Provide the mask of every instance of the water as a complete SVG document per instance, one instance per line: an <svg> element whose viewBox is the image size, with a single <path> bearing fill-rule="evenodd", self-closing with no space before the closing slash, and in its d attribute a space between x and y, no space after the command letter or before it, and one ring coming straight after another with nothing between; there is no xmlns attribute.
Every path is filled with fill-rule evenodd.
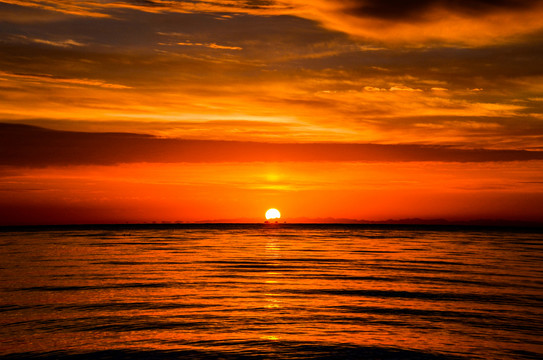
<svg viewBox="0 0 543 360"><path fill-rule="evenodd" d="M7 230L0 233L0 358L89 359L538 359L543 358L543 235L542 231L424 227L282 225L195 225L80 227Z"/></svg>

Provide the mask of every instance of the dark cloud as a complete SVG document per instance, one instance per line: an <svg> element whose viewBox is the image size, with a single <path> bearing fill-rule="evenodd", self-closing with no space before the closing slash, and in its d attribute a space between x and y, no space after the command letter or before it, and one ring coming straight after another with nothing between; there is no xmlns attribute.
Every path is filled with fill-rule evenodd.
<svg viewBox="0 0 543 360"><path fill-rule="evenodd" d="M155 1L149 0L130 0L125 2L129 3L142 6L155 6L164 7L164 5L159 3Z"/></svg>
<svg viewBox="0 0 543 360"><path fill-rule="evenodd" d="M465 149L460 149L444 146L358 144L326 143L275 143L199 140L168 139L139 134L123 133L101 133L58 131L26 125L2 123L0 127L0 165L38 167L65 165L109 165L121 163L146 162L166 163L187 162L249 162L262 161L269 162L302 161L314 162L325 161L356 161L369 162L376 161L393 162L416 161L471 162L543 160L543 151Z"/></svg>
<svg viewBox="0 0 543 360"><path fill-rule="evenodd" d="M532 7L541 1L538 0L357 0L349 3L345 10L347 13L360 16L373 17L390 20L411 20L422 19L427 12L437 8L466 14L474 16L491 12L513 10L520 10Z"/></svg>
<svg viewBox="0 0 543 360"><path fill-rule="evenodd" d="M244 6L250 8L254 8L259 9L263 8L270 7L274 6L276 3L275 1L257 0L247 0L244 2Z"/></svg>

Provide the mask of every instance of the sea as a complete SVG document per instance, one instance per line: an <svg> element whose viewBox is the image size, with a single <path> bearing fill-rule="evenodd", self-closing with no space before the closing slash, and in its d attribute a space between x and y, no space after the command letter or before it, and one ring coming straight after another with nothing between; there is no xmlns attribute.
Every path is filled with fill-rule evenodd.
<svg viewBox="0 0 543 360"><path fill-rule="evenodd" d="M380 359L543 359L543 229L483 227L304 224L174 224L170 225L110 225L0 228L0 359Z"/></svg>

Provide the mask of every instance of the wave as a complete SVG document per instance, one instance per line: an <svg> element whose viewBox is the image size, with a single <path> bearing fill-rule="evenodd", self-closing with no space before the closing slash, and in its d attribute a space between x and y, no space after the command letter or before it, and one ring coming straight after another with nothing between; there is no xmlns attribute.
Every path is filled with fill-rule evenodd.
<svg viewBox="0 0 543 360"><path fill-rule="evenodd" d="M272 344L268 342L255 342L235 343L235 347L242 347L233 351L212 349L208 350L197 350L193 349L181 350L140 350L126 349L79 352L56 351L52 352L29 352L12 354L0 357L3 360L35 359L46 360L151 360L168 360L181 359L206 360L217 359L232 360L236 359L243 360L272 359L291 359L302 360L306 359L325 360L366 359L393 360L458 360L467 358L456 355L435 353L403 349L366 346L333 345L314 343L276 342ZM208 342L207 347L212 346Z"/></svg>

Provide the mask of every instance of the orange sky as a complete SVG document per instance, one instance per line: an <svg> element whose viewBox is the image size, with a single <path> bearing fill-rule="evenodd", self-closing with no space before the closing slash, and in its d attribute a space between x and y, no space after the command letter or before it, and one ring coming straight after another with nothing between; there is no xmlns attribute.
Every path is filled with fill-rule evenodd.
<svg viewBox="0 0 543 360"><path fill-rule="evenodd" d="M540 205L543 200L543 1L531 0L420 1L378 0L166 1L35 1L0 0L0 225L243 219L263 220L266 209L276 206L286 219L328 217L375 220L411 218L543 220Z"/></svg>

